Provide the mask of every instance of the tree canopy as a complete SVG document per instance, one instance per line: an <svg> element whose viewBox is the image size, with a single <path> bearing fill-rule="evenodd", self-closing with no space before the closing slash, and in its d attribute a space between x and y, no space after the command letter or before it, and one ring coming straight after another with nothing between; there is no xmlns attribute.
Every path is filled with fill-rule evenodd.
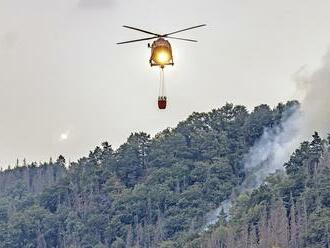
<svg viewBox="0 0 330 248"><path fill-rule="evenodd" d="M54 162L24 165L0 172L0 247L119 247L183 247L188 244L197 245L200 238L198 234L205 223L205 215L230 196L234 188L244 180L245 174L243 159L245 155L263 133L264 129L278 126L297 102L292 102L279 105L273 109L266 105L257 106L251 113L243 106L229 104L206 113L194 113L175 127L166 129L153 137L143 132L131 134L125 143L115 151L107 141L97 147L84 157L66 167L65 157L61 156ZM291 200L299 202L297 197L304 195L307 190L315 190L312 176L318 175L318 166L321 162L324 141L315 135L314 140L298 149L286 165L288 176L273 187L264 185L250 196L240 196L233 210L236 214L232 221L257 224L263 218L259 217L266 214L264 206L277 202L274 206L268 207L281 215ZM320 195L318 191L307 195L312 199L305 202L307 214L316 213L310 220L318 224L313 227L323 226L318 216L327 216L328 212L324 211L313 205L312 198L317 196L323 207L329 204L327 192ZM219 237L225 237L229 227L222 227L217 230ZM313 164L301 173L299 168L303 167L306 159ZM274 201L274 189L278 189L281 201ZM311 242L318 238L311 235L303 242ZM303 181L294 180L298 172ZM327 233L319 232L324 240ZM326 182L326 177L317 182ZM222 223L226 223L226 218L222 217ZM259 239L256 233L254 239ZM285 185L285 189L278 186Z"/></svg>

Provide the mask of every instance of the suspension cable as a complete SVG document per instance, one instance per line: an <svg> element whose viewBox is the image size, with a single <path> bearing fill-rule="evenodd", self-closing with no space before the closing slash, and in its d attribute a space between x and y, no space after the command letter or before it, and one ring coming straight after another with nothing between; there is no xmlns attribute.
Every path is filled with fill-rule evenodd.
<svg viewBox="0 0 330 248"><path fill-rule="evenodd" d="M159 97L165 97L165 85L164 72L164 68L161 68L160 73L160 78L159 93Z"/></svg>

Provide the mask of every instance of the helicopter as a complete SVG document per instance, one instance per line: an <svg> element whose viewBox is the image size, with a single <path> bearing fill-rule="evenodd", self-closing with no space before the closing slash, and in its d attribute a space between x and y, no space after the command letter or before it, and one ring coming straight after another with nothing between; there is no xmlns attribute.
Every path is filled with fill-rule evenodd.
<svg viewBox="0 0 330 248"><path fill-rule="evenodd" d="M161 69L159 97L158 98L158 109L166 109L167 101L167 97L165 96L164 79L164 68L169 65L173 66L174 64L172 49L170 42L166 39L172 39L191 42L197 42L197 40L183 38L172 36L173 35L182 32L206 26L206 24L202 24L200 25L194 26L187 28L168 33L164 34L159 34L138 28L130 26L124 25L124 28L130 29L151 35L151 37L144 38L126 41L116 43L119 45L130 43L145 41L150 40L154 40L152 44L148 43L148 48L151 48L151 55L149 61L151 67L156 66L160 67Z"/></svg>

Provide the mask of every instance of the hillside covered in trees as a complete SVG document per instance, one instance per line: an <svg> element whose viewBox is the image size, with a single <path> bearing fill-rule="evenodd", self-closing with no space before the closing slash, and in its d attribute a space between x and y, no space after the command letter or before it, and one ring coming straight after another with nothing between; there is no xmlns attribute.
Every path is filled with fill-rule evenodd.
<svg viewBox="0 0 330 248"><path fill-rule="evenodd" d="M212 230L207 233L195 238L187 247L206 247L210 248L217 247L259 248L266 247L296 248L304 247L313 248L330 247L330 135L323 141L316 131L311 142L304 141L292 155L289 161L284 164L285 172L279 171L268 177L264 184L250 193L243 193L236 199L229 213L222 212L219 222Z"/></svg>
<svg viewBox="0 0 330 248"><path fill-rule="evenodd" d="M72 247L118 248L123 247L286 247L328 247L330 215L330 183L329 140L323 140L315 133L312 142L304 142L285 165L287 173L279 172L268 178L266 183L251 193L242 194L234 202L229 217L223 212L218 223L206 233L202 231L207 221L206 214L220 206L245 179L244 159L249 150L262 135L265 128L281 128L281 123L292 113L291 109L300 104L292 101L272 109L266 105L257 106L251 113L243 106L236 106L229 104L208 113L194 113L174 128L168 128L152 138L146 133L134 133L115 151L107 141L96 148L86 157L67 165L64 157L60 156L57 160L39 164L34 163L19 165L0 172L0 248L36 247L40 248L53 247L63 248Z"/></svg>

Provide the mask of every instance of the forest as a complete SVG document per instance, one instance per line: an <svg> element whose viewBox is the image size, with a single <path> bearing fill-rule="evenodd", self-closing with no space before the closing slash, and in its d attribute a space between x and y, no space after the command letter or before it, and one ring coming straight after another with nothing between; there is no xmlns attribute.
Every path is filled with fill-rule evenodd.
<svg viewBox="0 0 330 248"><path fill-rule="evenodd" d="M261 247L301 247L318 248L330 246L330 135L325 139L321 139L316 131L311 142L306 141L293 153L288 162L284 164L285 171L279 171L269 176L261 186L251 192L241 194L235 200L229 213L221 212L218 223L209 231L193 239L188 247Z"/></svg>
<svg viewBox="0 0 330 248"><path fill-rule="evenodd" d="M234 192L247 176L244 166L245 156L262 135L266 128L283 128L281 123L292 114L292 109L300 106L297 101L290 101L284 104L280 103L274 109L264 104L257 106L250 113L245 106L229 104L206 113L194 113L173 128L167 128L153 137L143 132L132 133L124 144L114 150L109 142L104 142L90 151L89 155L69 164L62 155L48 162L31 163L17 161L16 165L0 171L0 248L45 247L70 248L82 247L89 248L159 247L164 248L196 247L243 248L254 247L330 247L330 136L322 139L316 131L311 140L303 142L279 171L269 176L262 185L252 191L239 194L233 201L229 212L221 211L218 222L206 230L207 214L220 206L223 201L230 199Z"/></svg>

